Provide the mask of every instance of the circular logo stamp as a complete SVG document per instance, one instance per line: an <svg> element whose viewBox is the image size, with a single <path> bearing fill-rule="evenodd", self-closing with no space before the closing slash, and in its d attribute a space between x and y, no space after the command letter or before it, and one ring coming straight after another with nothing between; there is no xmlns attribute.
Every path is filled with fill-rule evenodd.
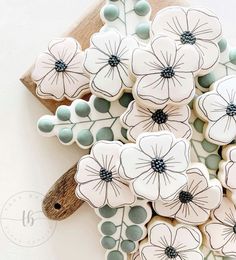
<svg viewBox="0 0 236 260"><path fill-rule="evenodd" d="M16 194L9 198L3 207L0 218L1 225L4 233L9 240L15 244L24 247L36 247L44 243L49 240L54 233L56 226L56 221L53 221L46 218L43 213L41 207L44 196L38 192L30 191L25 191Z"/></svg>

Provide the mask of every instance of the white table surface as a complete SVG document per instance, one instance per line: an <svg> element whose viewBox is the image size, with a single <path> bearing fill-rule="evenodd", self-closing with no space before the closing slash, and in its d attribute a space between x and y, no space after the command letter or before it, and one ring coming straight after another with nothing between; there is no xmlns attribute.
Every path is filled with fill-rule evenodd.
<svg viewBox="0 0 236 260"><path fill-rule="evenodd" d="M44 239L41 235L48 230L48 224L46 219L37 219L29 215L31 210L35 211L40 210L41 197L37 193L45 194L51 185L81 157L81 151L74 145L69 147L60 145L56 138L47 139L39 136L36 130L36 123L39 117L48 112L34 96L19 82L19 78L34 60L37 54L46 47L48 42L53 38L61 35L71 24L75 22L93 0L0 0L0 117L1 121L0 132L0 205L2 230L0 227L0 260L84 260L91 259L102 260L104 251L100 248L99 243L100 236L96 229L98 219L91 208L84 204L76 214L64 221L56 223L48 222L52 228ZM225 36L236 45L236 30L234 24L236 4L235 0L190 0L193 5L209 7L221 17L224 28ZM13 196L12 202L8 199ZM31 223L32 219L36 221Z"/></svg>

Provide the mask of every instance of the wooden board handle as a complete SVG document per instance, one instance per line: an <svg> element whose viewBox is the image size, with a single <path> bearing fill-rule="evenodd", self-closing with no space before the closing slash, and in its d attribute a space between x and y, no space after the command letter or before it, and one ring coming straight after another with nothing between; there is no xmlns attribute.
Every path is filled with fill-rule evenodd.
<svg viewBox="0 0 236 260"><path fill-rule="evenodd" d="M44 214L50 219L57 220L62 220L68 217L76 211L84 202L80 200L75 196L75 191L77 184L74 178L77 169L77 165L75 165L60 177L48 192L43 201L43 205L42 206Z"/></svg>
<svg viewBox="0 0 236 260"><path fill-rule="evenodd" d="M43 211L48 218L55 220L62 220L68 217L72 214L81 206L83 202L76 197L75 193L76 183L74 179L74 176L76 172L76 166L74 166L64 174L52 187L46 195L42 205ZM87 48L89 45L89 39L93 32L98 31L102 25L99 15L99 11L102 5L103 5L103 1L97 1L96 5L94 5L94 10L89 10L87 14L83 16L79 23L65 36L71 36L79 40L83 47L83 48ZM184 0L151 0L149 1L152 6L152 17L155 16L156 12L161 9L168 6L175 5L179 5L184 6L188 5L188 2ZM24 77L23 76L22 82L27 85L31 92L35 92L35 85L32 81L31 76L29 73ZM54 113L60 103L50 100L40 100L46 106Z"/></svg>

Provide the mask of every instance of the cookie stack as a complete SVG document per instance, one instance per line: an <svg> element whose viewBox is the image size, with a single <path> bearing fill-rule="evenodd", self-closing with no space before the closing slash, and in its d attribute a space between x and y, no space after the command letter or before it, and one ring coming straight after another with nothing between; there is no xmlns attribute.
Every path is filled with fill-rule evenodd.
<svg viewBox="0 0 236 260"><path fill-rule="evenodd" d="M236 257L236 147L235 143L236 128L236 52L228 46L227 42L222 36L222 27L216 15L206 9L175 7L166 8L157 13L150 22L151 8L146 0L109 0L100 12L105 26L100 31L92 36L89 48L83 51L76 39L70 38L55 39L49 44L48 49L37 58L32 76L37 85L37 95L41 98L59 100L66 98L72 101L69 106L61 105L57 110L55 115L46 115L38 120L38 131L46 137L57 136L62 144L69 145L76 142L81 149L90 149L89 154L80 159L75 178L78 184L75 192L78 198L87 202L101 219L98 228L102 236L101 244L105 251L105 260L159 260L176 259L180 260L221 259L225 257ZM91 92L89 100L85 101L82 97Z"/></svg>

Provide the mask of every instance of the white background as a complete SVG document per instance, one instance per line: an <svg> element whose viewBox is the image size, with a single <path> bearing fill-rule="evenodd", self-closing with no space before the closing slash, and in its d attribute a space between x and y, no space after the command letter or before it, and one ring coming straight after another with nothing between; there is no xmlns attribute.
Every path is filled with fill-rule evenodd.
<svg viewBox="0 0 236 260"><path fill-rule="evenodd" d="M47 139L40 137L36 130L36 123L39 117L49 112L41 104L18 80L22 74L32 63L38 53L46 48L48 42L53 38L59 36L69 28L93 1L88 0L0 0L0 122L0 211L9 197L18 192L30 190L39 192L44 194L60 175L70 168L81 157L81 152L75 145L69 147L60 145L56 138ZM99 235L96 229L98 220L92 209L85 204L78 212L68 219L57 224L56 231L50 240L42 245L34 248L19 247L8 240L0 228L0 260L82 260L93 259L100 260L104 259L103 252L99 245ZM218 14L222 20L225 36L232 44L236 42L235 16L236 0L189 0L192 5L209 7Z"/></svg>

